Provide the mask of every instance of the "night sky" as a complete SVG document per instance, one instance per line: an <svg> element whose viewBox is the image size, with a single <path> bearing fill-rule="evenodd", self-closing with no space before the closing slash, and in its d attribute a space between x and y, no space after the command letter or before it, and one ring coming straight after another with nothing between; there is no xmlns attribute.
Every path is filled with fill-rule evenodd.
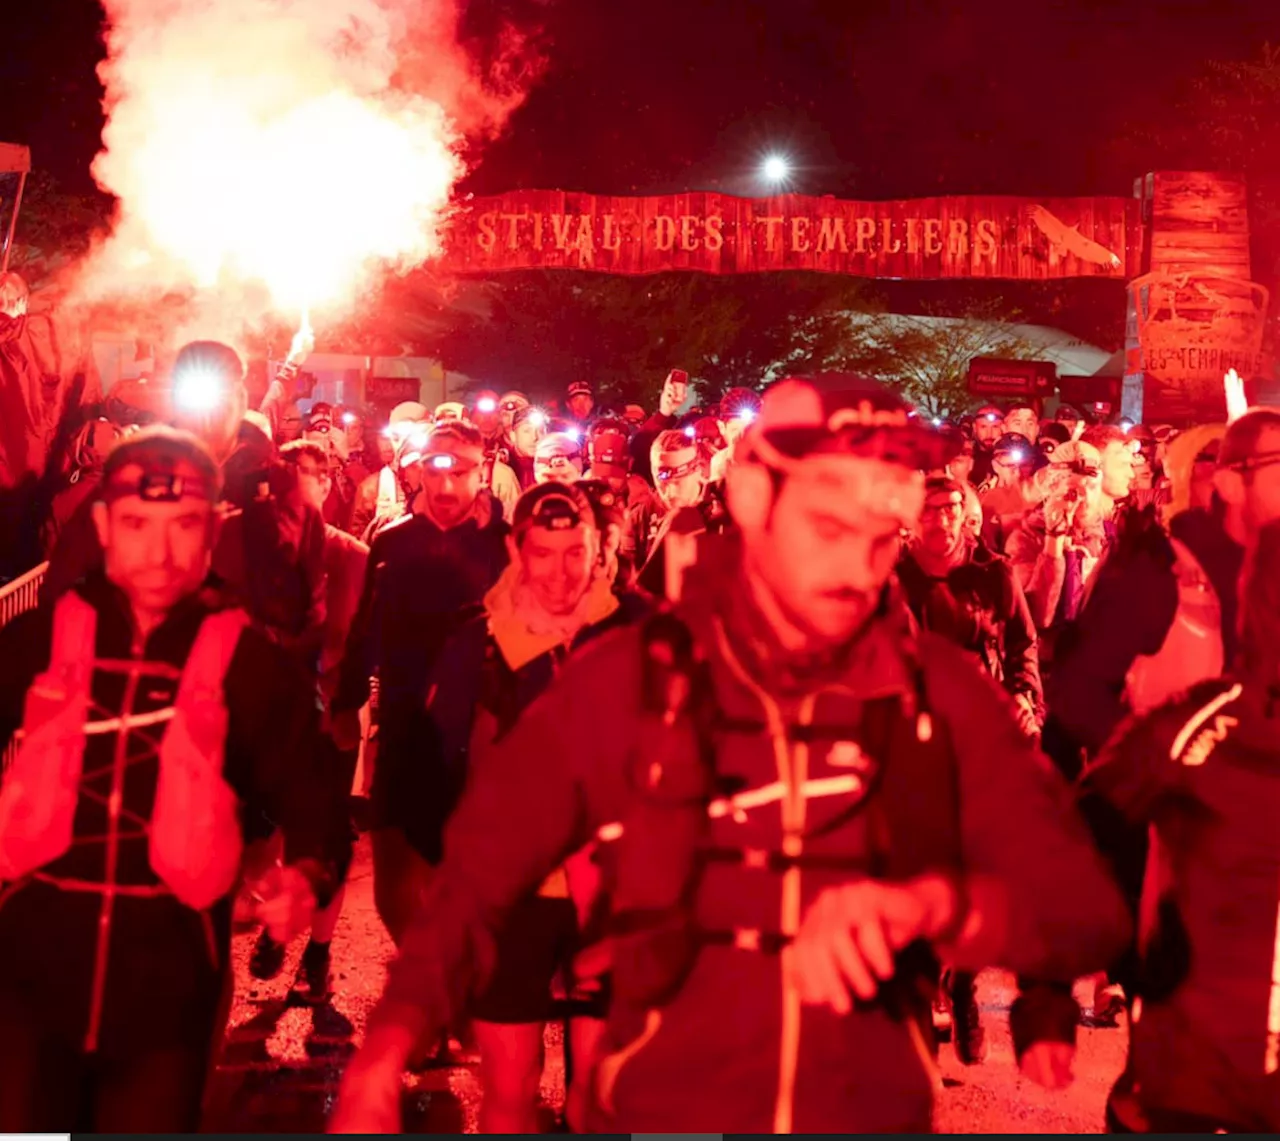
<svg viewBox="0 0 1280 1141"><path fill-rule="evenodd" d="M1174 93L1209 58L1251 58L1267 40L1280 40L1280 6L1273 0L615 0L547 0L542 15L549 60L545 75L475 171L467 188L484 194L517 187L552 187L601 192L657 192L702 188L752 193L751 173L765 151L781 147L801 164L796 190L870 198L969 192L1061 195L1132 192L1132 179L1152 157L1116 141L1136 124L1159 121ZM73 191L90 189L88 169L102 127L97 78L100 11L94 0L5 0L0 18L0 139L32 145L35 164Z"/></svg>

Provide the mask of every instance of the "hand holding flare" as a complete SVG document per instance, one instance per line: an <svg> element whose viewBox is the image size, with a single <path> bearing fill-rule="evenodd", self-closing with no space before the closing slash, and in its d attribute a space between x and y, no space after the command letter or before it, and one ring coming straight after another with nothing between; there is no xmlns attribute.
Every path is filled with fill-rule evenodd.
<svg viewBox="0 0 1280 1141"><path fill-rule="evenodd" d="M1233 367L1224 376L1224 390L1226 399L1227 415L1227 423L1233 422L1249 411L1249 403L1244 388L1244 382Z"/></svg>

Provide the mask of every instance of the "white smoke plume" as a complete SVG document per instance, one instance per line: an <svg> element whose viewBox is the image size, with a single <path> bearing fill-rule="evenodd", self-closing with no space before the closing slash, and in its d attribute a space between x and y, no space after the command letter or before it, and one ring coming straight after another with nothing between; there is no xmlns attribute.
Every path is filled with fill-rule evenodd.
<svg viewBox="0 0 1280 1141"><path fill-rule="evenodd" d="M460 156L465 142L495 134L524 94L534 61L523 39L511 32L497 65L483 75L459 42L457 0L105 0L107 58L101 66L107 122L93 172L101 187L119 199L114 227L79 268L72 300L121 307L167 296L166 311L181 314L174 334L231 337L274 316L293 319L305 308L334 320L354 309L380 270L410 270L439 253L439 228L465 164Z"/></svg>

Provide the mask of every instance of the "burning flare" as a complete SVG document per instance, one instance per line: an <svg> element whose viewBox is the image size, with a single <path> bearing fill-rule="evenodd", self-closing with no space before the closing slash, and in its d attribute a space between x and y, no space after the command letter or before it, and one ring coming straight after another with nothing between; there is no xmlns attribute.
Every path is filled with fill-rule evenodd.
<svg viewBox="0 0 1280 1141"><path fill-rule="evenodd" d="M176 291L229 300L263 293L269 307L292 315L319 307L330 313L351 307L377 268L415 268L438 252L437 230L464 165L457 154L465 135L495 131L522 95L514 83L496 93L459 45L455 0L106 0L108 58L101 67L108 121L93 172L100 185L120 199L114 230L83 267L77 294L88 301ZM508 43L508 59L524 45Z"/></svg>

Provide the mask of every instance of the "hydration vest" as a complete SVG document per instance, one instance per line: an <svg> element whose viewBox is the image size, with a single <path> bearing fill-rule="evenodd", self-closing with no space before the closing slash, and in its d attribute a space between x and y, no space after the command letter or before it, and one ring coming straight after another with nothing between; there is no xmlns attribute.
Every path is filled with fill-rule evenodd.
<svg viewBox="0 0 1280 1141"><path fill-rule="evenodd" d="M727 722L719 708L704 655L691 631L677 615L664 611L647 620L643 636L643 718L635 734L636 771L628 777L633 793L625 819L599 834L612 850L614 877L609 933L613 947L613 992L628 1003L647 1008L664 1007L678 995L703 946L727 944L768 954L779 954L791 940L785 933L708 930L696 923L696 901L702 875L711 863L746 863L763 858L762 867L779 876L792 866L848 869L851 874L896 880L961 866L958 777L953 749L944 725L936 724L927 709L917 662L910 663L917 679L915 696L876 697L861 704L857 725L783 725L789 742L845 739L862 742L873 763L860 795L846 811L805 835L812 838L836 831L864 812L868 814L870 850L848 856L793 854L783 850L758 853L712 845L710 821L716 803L738 791L719 769L717 740L728 734L768 734L766 723ZM916 943L898 956L898 975L881 989L881 1002L896 1015L919 1016L919 980L936 978L936 964L927 945Z"/></svg>
<svg viewBox="0 0 1280 1141"><path fill-rule="evenodd" d="M233 890L239 876L243 844L237 796L222 775L228 718L223 692L224 677L249 616L235 609L205 617L188 657L158 752L160 770L148 829L150 866L165 887L186 906L203 911ZM0 880L15 881L52 863L68 851L72 843L87 738L91 734L112 731L126 735L134 723L150 724L165 718L149 712L142 722L129 707L107 721L89 719L91 689L95 666L96 610L75 593L66 593L55 606L50 666L36 678L27 694L19 750L0 787Z"/></svg>

